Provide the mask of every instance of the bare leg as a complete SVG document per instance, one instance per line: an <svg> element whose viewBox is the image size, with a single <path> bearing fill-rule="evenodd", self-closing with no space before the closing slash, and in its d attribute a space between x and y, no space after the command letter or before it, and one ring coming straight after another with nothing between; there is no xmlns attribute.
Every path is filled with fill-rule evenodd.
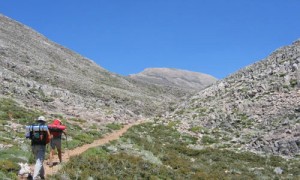
<svg viewBox="0 0 300 180"><path fill-rule="evenodd" d="M50 153L49 161L49 165L53 165L53 161L54 153L55 150L51 148Z"/></svg>
<svg viewBox="0 0 300 180"><path fill-rule="evenodd" d="M58 149L58 155L60 163L62 162L62 153L61 149L58 148L57 151Z"/></svg>

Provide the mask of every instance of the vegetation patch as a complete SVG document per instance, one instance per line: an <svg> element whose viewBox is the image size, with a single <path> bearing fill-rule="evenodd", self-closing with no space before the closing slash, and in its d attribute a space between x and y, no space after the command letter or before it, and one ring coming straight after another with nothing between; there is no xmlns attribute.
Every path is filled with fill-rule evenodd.
<svg viewBox="0 0 300 180"><path fill-rule="evenodd" d="M113 130L119 130L124 126L118 123L109 123L111 124L107 124L106 127Z"/></svg>
<svg viewBox="0 0 300 180"><path fill-rule="evenodd" d="M86 123L86 121L82 119L78 118L72 118L68 119L74 122L77 122L81 124L84 123ZM61 118L62 118L62 117L61 116Z"/></svg>
<svg viewBox="0 0 300 180"><path fill-rule="evenodd" d="M204 135L201 140L201 143L205 145L214 144L214 143L218 143L218 140L217 139L207 135Z"/></svg>
<svg viewBox="0 0 300 180"><path fill-rule="evenodd" d="M290 84L292 87L296 87L296 86L298 83L297 79L292 79L290 80Z"/></svg>
<svg viewBox="0 0 300 180"><path fill-rule="evenodd" d="M180 122L179 120L175 121L171 121L168 123L168 127L172 128L177 126L181 123Z"/></svg>
<svg viewBox="0 0 300 180"><path fill-rule="evenodd" d="M249 152L237 152L230 150L215 148L205 148L201 150L193 149L188 147L198 140L188 135L184 135L175 130L171 127L158 124L147 123L130 128L119 140L107 145L91 149L79 156L73 158L56 175L51 177L51 179L60 179L64 178L71 179L298 179L300 175L299 168L300 162L296 160L288 160L275 156L262 156ZM151 163L156 161L145 158L145 152L151 153L161 163ZM277 174L273 171L277 168L283 169L283 174ZM211 143L215 140L208 139L207 142Z"/></svg>
<svg viewBox="0 0 300 180"><path fill-rule="evenodd" d="M201 126L194 126L190 128L189 131L196 133L202 133L207 134L209 132L208 129Z"/></svg>
<svg viewBox="0 0 300 180"><path fill-rule="evenodd" d="M43 113L39 111L35 111L27 109L21 106L11 99L5 98L0 98L0 118L2 121L13 121L19 124L25 125L31 122L37 117L41 115L43 115Z"/></svg>

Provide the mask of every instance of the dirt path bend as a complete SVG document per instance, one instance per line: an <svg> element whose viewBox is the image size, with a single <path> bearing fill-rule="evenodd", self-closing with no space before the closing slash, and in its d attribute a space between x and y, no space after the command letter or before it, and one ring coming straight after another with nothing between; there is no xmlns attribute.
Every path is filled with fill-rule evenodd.
<svg viewBox="0 0 300 180"><path fill-rule="evenodd" d="M122 129L115 131L110 134L107 135L100 139L96 140L92 143L90 144L86 144L82 146L76 148L72 150L65 150L63 154L62 155L63 162L68 162L70 158L70 157L75 156L81 154L87 150L91 148L95 147L108 143L113 140L115 140L117 139L131 127L134 125L136 125L142 123L142 121L139 121L132 124L125 125ZM54 174L62 167L59 165L57 165L50 167L47 165L46 164L47 160L45 160L44 163L45 172L45 176ZM57 155L55 155L53 162L59 162Z"/></svg>

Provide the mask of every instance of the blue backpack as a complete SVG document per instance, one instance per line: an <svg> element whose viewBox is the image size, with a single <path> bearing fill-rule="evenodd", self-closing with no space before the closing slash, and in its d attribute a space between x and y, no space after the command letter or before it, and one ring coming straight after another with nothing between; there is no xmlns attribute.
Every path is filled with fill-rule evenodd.
<svg viewBox="0 0 300 180"><path fill-rule="evenodd" d="M27 126L26 127L26 132L27 130L26 137L27 138L31 139L31 145L45 145L49 143L50 141L50 137L48 135L48 129L47 125L41 124L35 124Z"/></svg>

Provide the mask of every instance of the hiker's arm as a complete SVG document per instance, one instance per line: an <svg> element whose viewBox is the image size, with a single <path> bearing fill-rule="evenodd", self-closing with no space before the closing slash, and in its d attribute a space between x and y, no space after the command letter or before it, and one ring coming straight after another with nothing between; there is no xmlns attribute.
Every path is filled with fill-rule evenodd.
<svg viewBox="0 0 300 180"><path fill-rule="evenodd" d="M52 139L52 135L51 135L49 130L47 130L47 134L50 138L51 139Z"/></svg>

